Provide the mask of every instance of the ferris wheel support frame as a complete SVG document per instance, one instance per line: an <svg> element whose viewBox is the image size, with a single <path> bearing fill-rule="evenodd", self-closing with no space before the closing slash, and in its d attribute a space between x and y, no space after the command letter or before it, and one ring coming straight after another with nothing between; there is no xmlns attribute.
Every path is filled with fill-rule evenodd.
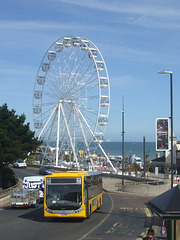
<svg viewBox="0 0 180 240"><path fill-rule="evenodd" d="M63 102L65 101L60 100L60 109L61 109L65 124L66 128L69 138L73 153L73 155L75 159L77 165L78 171L79 169L79 165L76 154L74 146L72 140L69 129L66 118L64 111L64 109L62 103ZM68 101L66 102L70 102L72 101Z"/></svg>
<svg viewBox="0 0 180 240"><path fill-rule="evenodd" d="M110 164L115 173L117 173L117 171L111 162L109 158L103 149L100 143L97 143L97 145L98 145L105 156L107 160ZM83 119L89 130L92 135L92 137L96 138L88 124L86 120L80 110L78 108L78 111Z"/></svg>
<svg viewBox="0 0 180 240"><path fill-rule="evenodd" d="M60 148L60 152L61 152L63 145L64 138L65 136L65 131L62 138L62 140ZM69 117L70 119L71 112L69 115ZM68 120L69 123L69 119Z"/></svg>
<svg viewBox="0 0 180 240"><path fill-rule="evenodd" d="M75 138L76 140L75 131L75 111L73 107L73 138L74 150L75 148ZM73 155L73 162L74 160L74 153Z"/></svg>
<svg viewBox="0 0 180 240"><path fill-rule="evenodd" d="M56 110L58 106L58 104L57 104L49 117L45 124L38 137L38 140L40 140L40 138L45 129L53 115Z"/></svg>
<svg viewBox="0 0 180 240"><path fill-rule="evenodd" d="M77 107L75 107L78 119L80 125L81 131L83 135L83 138L87 149L88 155L89 153L89 146L87 142L86 136L84 132L84 129L83 129L81 121L79 116L79 112ZM90 161L93 169L94 171L94 165L92 157L90 157Z"/></svg>
<svg viewBox="0 0 180 240"><path fill-rule="evenodd" d="M60 103L58 106L58 121L57 125L58 123L57 130L57 134L56 149L56 167L58 165L59 151L59 136L60 122Z"/></svg>
<svg viewBox="0 0 180 240"><path fill-rule="evenodd" d="M40 138L46 127L48 123L52 117L54 113L57 109L57 105L56 105L52 112L45 125L40 133L38 137L38 140L40 140ZM48 138L47 144L44 152L43 155L43 165L44 163L44 156L46 155L47 149L49 145L48 144L49 144L49 140L51 136L52 132L52 131L51 129L50 134ZM54 122L53 120L53 124L54 126Z"/></svg>

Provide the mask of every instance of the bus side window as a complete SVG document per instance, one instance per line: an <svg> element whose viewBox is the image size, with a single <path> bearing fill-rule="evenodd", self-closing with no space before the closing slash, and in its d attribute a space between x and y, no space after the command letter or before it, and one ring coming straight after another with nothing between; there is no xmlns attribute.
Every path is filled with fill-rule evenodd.
<svg viewBox="0 0 180 240"><path fill-rule="evenodd" d="M88 197L88 189L86 183L84 185L84 201L86 204Z"/></svg>

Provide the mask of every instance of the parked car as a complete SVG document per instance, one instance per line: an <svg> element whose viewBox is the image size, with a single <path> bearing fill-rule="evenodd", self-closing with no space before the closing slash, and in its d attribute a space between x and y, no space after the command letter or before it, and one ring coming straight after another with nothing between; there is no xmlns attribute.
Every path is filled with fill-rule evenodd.
<svg viewBox="0 0 180 240"><path fill-rule="evenodd" d="M53 168L50 166L41 166L39 169L39 173L44 175L48 175L54 173L55 172Z"/></svg>
<svg viewBox="0 0 180 240"><path fill-rule="evenodd" d="M18 160L13 163L13 167L22 168L26 168L27 166L27 164L22 160Z"/></svg>

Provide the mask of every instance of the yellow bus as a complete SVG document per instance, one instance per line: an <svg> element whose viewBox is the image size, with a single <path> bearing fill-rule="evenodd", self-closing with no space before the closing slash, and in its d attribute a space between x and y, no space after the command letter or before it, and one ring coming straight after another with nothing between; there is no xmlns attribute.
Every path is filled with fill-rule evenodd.
<svg viewBox="0 0 180 240"><path fill-rule="evenodd" d="M68 171L63 173L54 173L51 175L46 175L45 178L44 201L44 217L69 217L84 218L88 218L92 212L93 212L101 206L103 202L102 174L100 172L82 171Z"/></svg>

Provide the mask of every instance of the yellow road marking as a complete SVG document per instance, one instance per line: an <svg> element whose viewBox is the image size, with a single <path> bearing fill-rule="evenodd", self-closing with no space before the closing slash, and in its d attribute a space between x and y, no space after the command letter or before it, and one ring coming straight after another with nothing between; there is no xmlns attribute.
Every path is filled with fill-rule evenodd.
<svg viewBox="0 0 180 240"><path fill-rule="evenodd" d="M149 209L146 207L145 206L144 210L147 217L151 217L151 213ZM142 240L143 237L145 237L146 233L144 232L141 233L142 238L136 238L136 240Z"/></svg>

